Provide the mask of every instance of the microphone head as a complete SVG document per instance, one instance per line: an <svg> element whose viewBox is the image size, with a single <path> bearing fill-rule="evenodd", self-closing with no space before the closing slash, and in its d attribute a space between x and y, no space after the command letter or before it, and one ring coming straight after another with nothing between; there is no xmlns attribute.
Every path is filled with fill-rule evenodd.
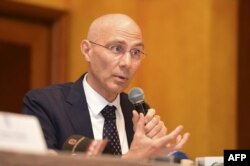
<svg viewBox="0 0 250 166"><path fill-rule="evenodd" d="M143 101L144 99L144 93L142 89L138 87L135 87L131 89L128 94L128 99L129 99L131 103L135 104Z"/></svg>
<svg viewBox="0 0 250 166"><path fill-rule="evenodd" d="M88 148L88 147L90 144L91 143L91 139L85 137L80 135L73 135L69 137L64 143L62 149L67 151L71 151L72 153L79 152L85 152Z"/></svg>
<svg viewBox="0 0 250 166"><path fill-rule="evenodd" d="M95 140L85 137L81 135L72 135L65 141L63 145L62 150L69 151L73 154L75 155L80 153L84 153L88 156L98 155L102 153L106 146L108 142L105 138L105 140Z"/></svg>

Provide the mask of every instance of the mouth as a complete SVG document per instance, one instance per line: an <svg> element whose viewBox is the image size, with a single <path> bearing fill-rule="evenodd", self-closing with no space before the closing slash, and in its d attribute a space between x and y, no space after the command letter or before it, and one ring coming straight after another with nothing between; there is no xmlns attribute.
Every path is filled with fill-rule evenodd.
<svg viewBox="0 0 250 166"><path fill-rule="evenodd" d="M119 82L123 82L123 83L129 80L128 79L128 78L124 76L116 75L115 76L115 80Z"/></svg>

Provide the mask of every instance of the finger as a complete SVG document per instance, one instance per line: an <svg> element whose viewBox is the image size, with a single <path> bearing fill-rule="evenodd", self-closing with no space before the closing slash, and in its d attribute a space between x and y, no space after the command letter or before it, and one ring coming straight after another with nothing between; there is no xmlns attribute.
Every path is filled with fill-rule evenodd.
<svg viewBox="0 0 250 166"><path fill-rule="evenodd" d="M178 135L176 139L176 141L177 143L181 141L182 137L181 135Z"/></svg>
<svg viewBox="0 0 250 166"><path fill-rule="evenodd" d="M158 146L162 145L162 153L163 151L166 155L167 154L171 153L183 147L183 145L187 142L189 135L184 135L183 139L182 140L181 139L179 143L175 144L173 142L178 139L176 138L181 134L179 133L183 130L183 126L182 125L178 126L171 132L167 135L158 139L159 141Z"/></svg>
<svg viewBox="0 0 250 166"><path fill-rule="evenodd" d="M153 129L151 129L148 133L145 126L145 130L147 134L146 135L150 138L152 138L159 134L162 134L160 132L163 126L163 124L162 123L164 122L162 122L158 123L157 125L155 125Z"/></svg>
<svg viewBox="0 0 250 166"><path fill-rule="evenodd" d="M168 145L166 144L171 144L172 141L176 140L176 139L181 132L183 128L183 127L184 126L180 125L176 127L175 130L174 130L167 135L160 138L159 139L159 144L163 146Z"/></svg>
<svg viewBox="0 0 250 166"><path fill-rule="evenodd" d="M93 145L92 154L94 156L98 155L98 141L96 140L94 140L92 144L93 144L92 147Z"/></svg>
<svg viewBox="0 0 250 166"><path fill-rule="evenodd" d="M161 130L155 135L151 138L153 139L155 139L165 136L167 133L167 128L165 126L163 122L160 123L163 123L162 127L161 125Z"/></svg>
<svg viewBox="0 0 250 166"><path fill-rule="evenodd" d="M145 129L146 133L150 132L153 128L154 130L154 127L158 125L160 121L160 116L156 115L149 121L148 122L147 124L146 122Z"/></svg>
<svg viewBox="0 0 250 166"><path fill-rule="evenodd" d="M150 108L149 110L148 108L148 111L145 117L145 120L147 124L154 116L155 114L155 109Z"/></svg>
<svg viewBox="0 0 250 166"><path fill-rule="evenodd" d="M183 149L183 147L186 143L188 140L190 136L190 134L189 133L185 133L180 141L175 145L174 149L176 150L180 150L182 147Z"/></svg>
<svg viewBox="0 0 250 166"><path fill-rule="evenodd" d="M97 141L95 140L91 142L86 152L86 153L87 156L91 156L95 155L95 148L97 144Z"/></svg>

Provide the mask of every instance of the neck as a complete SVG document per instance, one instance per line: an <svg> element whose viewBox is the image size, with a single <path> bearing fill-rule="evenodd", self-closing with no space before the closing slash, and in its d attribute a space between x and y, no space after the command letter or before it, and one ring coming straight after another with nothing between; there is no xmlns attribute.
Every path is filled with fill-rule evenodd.
<svg viewBox="0 0 250 166"><path fill-rule="evenodd" d="M103 97L109 102L113 102L116 98L119 93L114 92L106 90L106 88L104 87L98 86L95 82L90 73L88 73L86 80L89 85L98 93Z"/></svg>

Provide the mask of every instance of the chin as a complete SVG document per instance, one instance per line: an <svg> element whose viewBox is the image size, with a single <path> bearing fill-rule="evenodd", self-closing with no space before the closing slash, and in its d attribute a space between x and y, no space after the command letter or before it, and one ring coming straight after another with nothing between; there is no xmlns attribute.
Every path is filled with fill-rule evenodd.
<svg viewBox="0 0 250 166"><path fill-rule="evenodd" d="M116 86L112 86L111 88L113 92L118 94L122 92L123 92L126 87L125 86L115 85Z"/></svg>

